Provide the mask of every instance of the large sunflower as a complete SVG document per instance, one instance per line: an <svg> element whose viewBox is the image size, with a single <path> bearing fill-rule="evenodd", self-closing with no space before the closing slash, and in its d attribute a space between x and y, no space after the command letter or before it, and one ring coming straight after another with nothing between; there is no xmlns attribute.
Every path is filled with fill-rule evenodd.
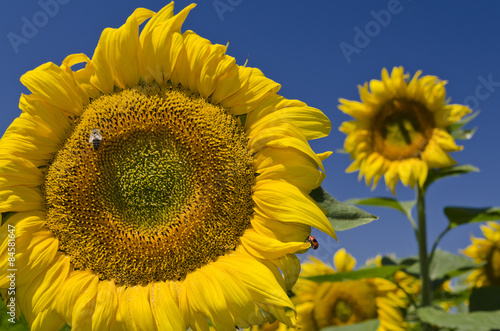
<svg viewBox="0 0 500 331"><path fill-rule="evenodd" d="M355 159L346 171L351 172L359 170L359 177L365 176L366 184L376 186L380 178L384 175L386 186L391 188L394 194L396 184L400 180L405 185L409 185L413 188L416 183L423 187L429 169L452 166L456 162L446 153L461 150L447 130L450 125L456 122L471 111L467 106L447 103L446 98L445 82L434 76L419 77L422 71L418 71L410 82L409 75L404 74L403 67L394 67L390 77L386 69L382 69L382 81L372 80L359 87L361 102L341 99L339 109L353 117L354 121L344 122L339 129L347 135L343 148Z"/></svg>
<svg viewBox="0 0 500 331"><path fill-rule="evenodd" d="M378 319L380 323L377 331L402 331L407 330L407 325L404 319L404 310L408 305L407 295L394 283L388 280L380 278L369 278L339 282L328 282L318 283L301 277L307 277L332 274L336 272L352 271L357 261L342 248L334 256L335 269L312 257L308 262L303 264L300 276L292 290L295 295L292 299L296 304L297 314L297 323L301 330L314 331L330 326L350 325L372 319ZM258 328L254 326L253 330L286 330L286 326L276 323L266 324Z"/></svg>
<svg viewBox="0 0 500 331"><path fill-rule="evenodd" d="M489 286L500 286L500 224L495 222L488 222L486 226L481 226L481 228L485 238L479 238L471 237L472 244L462 251L467 256L473 258L476 263L483 263L485 264L476 269L468 276L467 281L474 286L478 287Z"/></svg>
<svg viewBox="0 0 500 331"><path fill-rule="evenodd" d="M21 81L31 92L20 99L21 115L10 126L0 141L0 211L2 219L2 244L0 248L0 284L2 298L16 301L18 315L22 312L34 330L57 330L66 323L76 329L179 330L208 330L211 326L223 331L275 319L294 325L294 316L284 312L294 306L286 294L297 278L300 264L294 253L307 249L310 245L306 240L313 226L332 236L334 232L323 212L308 195L324 178L322 162L330 153L314 154L307 141L329 134L330 123L323 113L297 100L288 100L276 94L280 85L266 78L259 69L239 66L222 45L214 45L191 31L181 32L181 27L193 4L174 15L172 2L157 13L143 8L137 9L119 29L104 29L92 59L83 54L69 55L60 66L48 62L22 76ZM8 231L15 228L15 260L8 265ZM8 293L7 267L15 269L15 297ZM84 62L86 67L74 72L71 67ZM139 26L149 19L139 33Z"/></svg>

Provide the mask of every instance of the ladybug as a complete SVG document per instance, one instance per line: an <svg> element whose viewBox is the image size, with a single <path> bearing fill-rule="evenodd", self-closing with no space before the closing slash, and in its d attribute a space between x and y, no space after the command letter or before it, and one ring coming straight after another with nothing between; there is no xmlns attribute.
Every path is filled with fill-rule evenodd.
<svg viewBox="0 0 500 331"><path fill-rule="evenodd" d="M306 240L307 241L311 244L311 248L315 249L314 250L318 249L319 245L319 243L318 242L314 236L310 235Z"/></svg>

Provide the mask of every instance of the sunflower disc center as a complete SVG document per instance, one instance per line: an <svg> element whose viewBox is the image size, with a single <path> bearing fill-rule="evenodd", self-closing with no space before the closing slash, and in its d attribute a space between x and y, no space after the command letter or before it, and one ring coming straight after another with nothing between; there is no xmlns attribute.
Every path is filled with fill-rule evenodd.
<svg viewBox="0 0 500 331"><path fill-rule="evenodd" d="M235 248L241 235L249 226L253 210L252 189L254 182L252 159L246 146L246 135L236 119L224 109L209 103L194 93L170 86L139 86L93 100L75 124L73 130L49 167L44 185L46 200L47 224L59 241L60 250L71 256L75 269L91 269L103 279L113 279L117 284L134 285L169 279L178 279Z"/></svg>
<svg viewBox="0 0 500 331"><path fill-rule="evenodd" d="M432 132L435 125L433 114L423 105L417 102L406 99L393 99L382 106L375 118L373 124L374 129L372 139L375 150L382 155L391 160L397 160L418 157L424 149L432 136Z"/></svg>
<svg viewBox="0 0 500 331"><path fill-rule="evenodd" d="M377 317L377 310L374 289L368 284L362 281L346 281L344 282L322 283L318 290L315 300L315 307L313 311L313 315L316 326L320 329L328 326L353 324Z"/></svg>

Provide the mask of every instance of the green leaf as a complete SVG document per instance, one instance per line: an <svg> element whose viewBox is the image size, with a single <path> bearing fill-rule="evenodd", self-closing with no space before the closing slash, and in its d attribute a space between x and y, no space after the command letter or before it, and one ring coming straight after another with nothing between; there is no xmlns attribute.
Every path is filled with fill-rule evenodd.
<svg viewBox="0 0 500 331"><path fill-rule="evenodd" d="M424 322L443 328L458 328L459 330L470 331L487 331L500 327L500 311L488 312L482 312L462 313L450 314L433 307L423 307L418 309L417 310L417 316Z"/></svg>
<svg viewBox="0 0 500 331"><path fill-rule="evenodd" d="M468 258L467 257L455 254L439 249L437 249L434 254L429 270L429 275L431 280L443 279L443 278L447 277L451 278L457 276L462 273L474 268L478 266L475 262Z"/></svg>
<svg viewBox="0 0 500 331"><path fill-rule="evenodd" d="M359 205L365 205L385 207L395 209L401 212L410 219L411 217L411 212L416 202L415 200L409 201L399 201L393 198L379 197L374 198L358 199L350 199L345 202L347 203Z"/></svg>
<svg viewBox="0 0 500 331"><path fill-rule="evenodd" d="M478 168L471 165L459 165L450 167L438 169L433 169L429 170L428 176L424 185L424 190L431 184L439 179L451 176L456 176L467 173L472 172L479 172Z"/></svg>
<svg viewBox="0 0 500 331"><path fill-rule="evenodd" d="M334 326L321 329L321 331L375 331L378 329L379 325L379 320L377 319L374 319L366 321L360 323L342 326Z"/></svg>
<svg viewBox="0 0 500 331"><path fill-rule="evenodd" d="M310 193L310 195L322 208L326 210L327 216L335 231L342 231L354 228L358 226L366 224L378 219L378 217L368 213L354 206L339 202L339 201L334 198L321 187L319 187Z"/></svg>
<svg viewBox="0 0 500 331"><path fill-rule="evenodd" d="M444 212L450 224L451 229L452 228L459 225L464 224L476 222L492 221L500 219L500 207L476 208L449 207L448 207L444 207Z"/></svg>
<svg viewBox="0 0 500 331"><path fill-rule="evenodd" d="M500 286L486 286L488 287L474 288L470 296L470 303L469 310L470 312L479 311L489 311L500 310Z"/></svg>
<svg viewBox="0 0 500 331"><path fill-rule="evenodd" d="M381 266L383 267L361 269L354 271L340 272L332 274L306 277L303 278L310 280L317 282L334 282L348 280L356 280L366 278L388 278L396 272L405 266Z"/></svg>

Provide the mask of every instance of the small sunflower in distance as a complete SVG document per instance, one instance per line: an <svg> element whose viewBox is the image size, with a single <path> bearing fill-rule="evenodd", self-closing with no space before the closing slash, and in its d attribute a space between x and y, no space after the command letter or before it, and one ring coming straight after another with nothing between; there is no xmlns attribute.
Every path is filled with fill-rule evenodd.
<svg viewBox="0 0 500 331"><path fill-rule="evenodd" d="M334 256L335 269L327 265L314 257L310 257L310 261L303 264L300 276L292 290L295 295L292 298L297 308L297 323L300 330L317 331L329 326L336 326L349 325L377 318L380 323L377 331L405 331L407 325L404 319L403 310L409 305L405 293L394 283L388 280L380 278L368 278L357 280L334 282L324 282L320 283L302 278L307 277L332 274L336 272L352 271L357 261L342 248ZM287 330L286 326L276 322L272 325L267 324L260 327L253 327L252 331L261 330Z"/></svg>
<svg viewBox="0 0 500 331"><path fill-rule="evenodd" d="M471 111L467 106L447 103L446 96L445 81L441 81L435 76L426 76L420 77L421 71L417 72L412 79L404 72L403 67L395 67L390 76L385 68L382 71L382 80L372 80L359 88L361 102L341 99L339 109L355 119L341 124L340 130L347 135L343 148L349 153L354 162L348 167L347 172L359 171L359 178L365 176L366 185L375 187L383 175L386 185L394 194L396 185L399 180L405 185L413 187L417 184L422 187L426 180L429 169L449 167L457 163L448 155L448 152L459 151L463 147L457 146L453 138L447 130L449 126L458 121Z"/></svg>
<svg viewBox="0 0 500 331"><path fill-rule="evenodd" d="M61 65L46 63L22 76L21 81L31 92L20 99L21 115L12 123L0 140L0 204L2 240L0 247L0 293L5 301L9 300L7 269L16 267L16 312L24 314L33 330L58 330L66 323L75 329L111 330L228 330L276 319L290 326L295 325L294 305L286 294L298 277L300 262L294 254L309 249L308 237L313 226L334 237L335 232L322 210L309 196L310 191L319 186L324 178L322 161L332 153L315 154L307 141L328 135L331 123L322 112L297 100L288 100L276 94L280 85L265 77L259 69L237 65L234 58L226 55L226 47L214 44L191 31L180 32L183 23L194 4L174 15L173 1L157 13L143 8L137 8L122 27L104 29L91 60L84 54L69 55ZM15 265L8 265L8 231L15 231L16 248ZM72 66L85 63L84 69L73 71Z"/></svg>
<svg viewBox="0 0 500 331"><path fill-rule="evenodd" d="M500 224L495 222L488 222L486 226L482 225L481 229L484 235L484 238L471 237L472 244L463 250L463 254L473 259L477 263L484 263L484 265L474 270L467 278L467 282L476 287L491 286L500 286Z"/></svg>

